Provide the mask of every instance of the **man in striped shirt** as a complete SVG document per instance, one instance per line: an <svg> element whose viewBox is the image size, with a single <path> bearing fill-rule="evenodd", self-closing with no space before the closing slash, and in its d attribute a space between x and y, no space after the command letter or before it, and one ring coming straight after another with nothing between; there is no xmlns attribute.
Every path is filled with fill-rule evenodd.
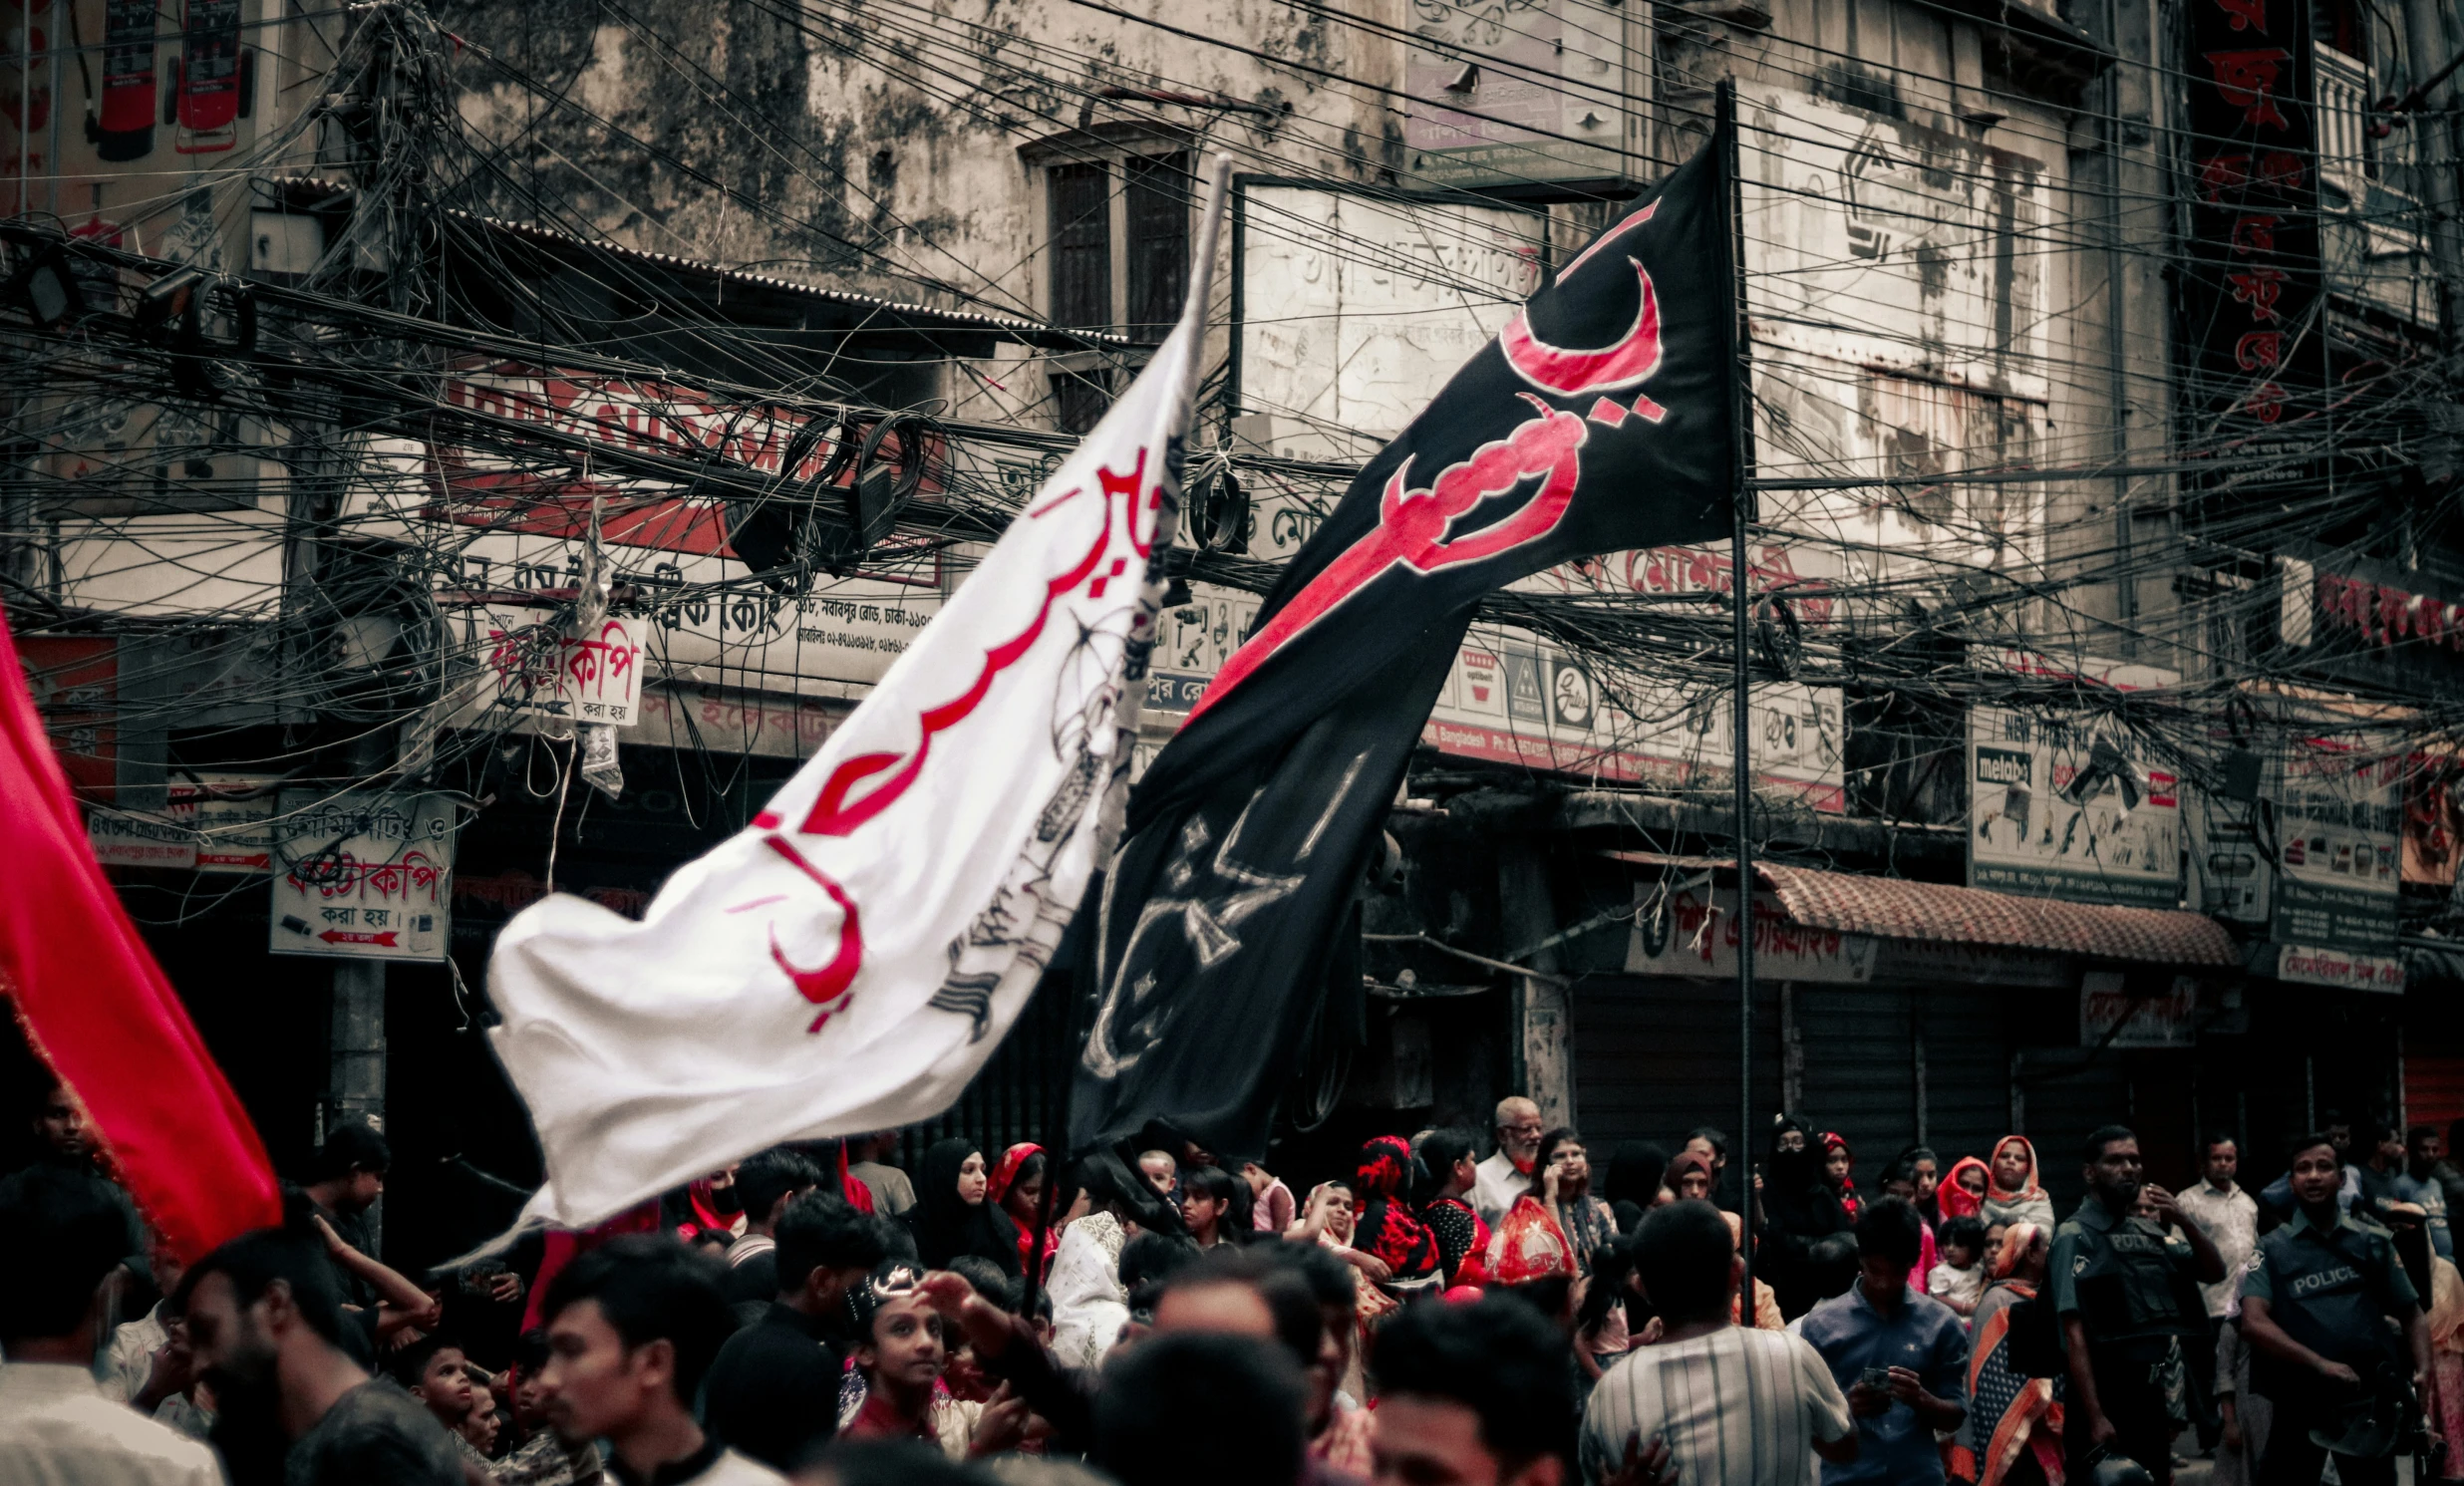
<svg viewBox="0 0 2464 1486"><path fill-rule="evenodd" d="M1580 1461L1586 1482L1597 1486L1619 1475L1631 1448L1664 1440L1679 1482L1742 1486L1807 1486L1814 1456L1835 1463L1855 1459L1859 1438L1844 1395L1821 1357L1802 1339L1782 1333L1740 1329L1729 1320L1742 1269L1724 1217L1706 1201L1685 1201L1657 1208L1646 1219L1637 1242L1637 1270L1666 1328L1660 1342L1631 1351L1599 1380L1591 1394L1581 1434Z"/></svg>

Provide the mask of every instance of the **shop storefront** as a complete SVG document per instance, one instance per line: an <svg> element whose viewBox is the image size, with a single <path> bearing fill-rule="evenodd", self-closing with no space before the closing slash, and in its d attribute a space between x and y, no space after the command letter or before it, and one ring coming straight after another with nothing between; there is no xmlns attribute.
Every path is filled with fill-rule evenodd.
<svg viewBox="0 0 2464 1486"><path fill-rule="evenodd" d="M2183 1178L2195 1122L2196 1052L2200 1029L2233 1014L2241 955L2231 939L2206 917L2177 911L2090 906L1936 884L1762 865L1754 907L1756 988L1753 1106L1759 1120L1778 1107L1796 1110L1851 1142L1860 1181L1870 1184L1899 1149L1924 1142L1945 1155L1988 1152L2001 1135L2017 1130L2038 1142L2056 1196L2076 1189L2075 1149L2089 1130L2110 1120L2141 1124L2159 1177ZM1670 1144L1697 1123L1732 1128L1738 1115L1734 890L1714 884L1719 870L1659 867L1641 875L1623 973L1580 981L1573 999L1577 1113L1593 1142L1646 1138Z"/></svg>

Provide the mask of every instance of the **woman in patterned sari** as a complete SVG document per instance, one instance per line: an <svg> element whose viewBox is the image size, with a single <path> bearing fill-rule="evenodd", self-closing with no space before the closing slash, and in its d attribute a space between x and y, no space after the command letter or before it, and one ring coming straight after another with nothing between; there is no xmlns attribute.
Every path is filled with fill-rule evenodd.
<svg viewBox="0 0 2464 1486"><path fill-rule="evenodd" d="M2038 1224L2011 1224L1992 1261L1992 1284L1974 1315L1968 1382L1969 1411L1954 1440L1951 1473L1980 1486L2061 1486L2064 1480L2061 1432L2064 1412L2051 1378L2029 1376L2012 1365L2010 1346L2011 1308L2019 1301L2034 1299L2043 1284L2050 1237Z"/></svg>

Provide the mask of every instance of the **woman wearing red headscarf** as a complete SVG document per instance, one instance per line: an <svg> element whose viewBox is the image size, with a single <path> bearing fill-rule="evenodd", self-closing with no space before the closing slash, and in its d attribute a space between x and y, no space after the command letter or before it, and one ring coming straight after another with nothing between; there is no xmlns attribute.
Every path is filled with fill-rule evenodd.
<svg viewBox="0 0 2464 1486"><path fill-rule="evenodd" d="M1380 1260L1391 1273L1382 1284L1390 1294L1405 1295L1441 1284L1436 1238L1404 1200L1415 1160L1407 1140L1387 1134L1365 1142L1359 1154L1354 1189L1358 1208L1352 1240L1353 1247Z"/></svg>
<svg viewBox="0 0 2464 1486"><path fill-rule="evenodd" d="M1834 1131L1825 1131L1818 1137L1823 1156L1822 1180L1834 1195L1842 1211L1852 1224L1860 1215L1862 1204L1853 1180L1853 1151L1843 1136Z"/></svg>
<svg viewBox="0 0 2464 1486"><path fill-rule="evenodd" d="M1966 1156L1955 1162L1937 1189L1938 1203L1943 1221L1962 1216L1980 1216L1983 1203L1990 1186L1990 1172L1986 1162L1976 1156Z"/></svg>
<svg viewBox="0 0 2464 1486"><path fill-rule="evenodd" d="M988 1183L988 1199L1000 1207L1017 1229L1022 1272L1030 1276L1030 1283L1039 1284L1058 1249L1061 1232L1070 1214L1055 1211L1047 1225L1041 1265L1034 1259L1035 1239L1050 1163L1041 1145L1024 1141L1006 1149Z"/></svg>

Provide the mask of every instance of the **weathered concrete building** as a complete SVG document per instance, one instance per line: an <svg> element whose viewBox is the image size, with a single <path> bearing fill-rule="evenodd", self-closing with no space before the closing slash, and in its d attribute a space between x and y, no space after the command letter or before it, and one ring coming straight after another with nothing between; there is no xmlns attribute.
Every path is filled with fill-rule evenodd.
<svg viewBox="0 0 2464 1486"><path fill-rule="evenodd" d="M2246 696L2440 693L2450 470L2438 465L2456 157L2445 89L2415 87L2461 41L2438 6L2270 1L2272 73L2200 51L2212 0L758 0L385 7L386 46L339 16L246 6L246 106L210 128L166 68L217 47L164 29L160 154L110 159L73 127L104 7L82 0L73 46L0 22L59 105L14 143L20 211L255 284L326 347L376 344L410 370L362 420L207 419L179 460L21 397L4 557L10 604L134 901L153 904L182 986L247 969L303 1031L256 1054L239 1000L201 992L200 1017L286 1155L327 1111L392 1106L410 1150L444 1156L518 1118L461 1010L503 917L557 883L633 909L816 746L966 572L977 540L1139 367L1185 286L1199 160L1229 154L1236 178L1192 470L1198 553L1149 698L1154 743L1186 713L1347 479L1624 199L1703 145L1717 84L1734 83L1759 522L1753 539L1755 837L1772 866L1743 915L1728 851L1725 612L1738 582L1724 547L1614 554L1533 578L1474 627L1364 899L1364 944L1288 1100L1295 1161L1375 1128L1468 1117L1514 1086L1610 1142L1735 1118L1734 939L1744 918L1761 949L1753 1107L1809 1107L1873 1158L1916 1140L1973 1150L2010 1127L2058 1140L2124 1112L2181 1146L2195 1123L2271 1132L2328 1104L2400 1106L2403 1001L2341 985L2284 993L2286 960L2385 967L2454 883L2372 871L2353 934L2305 937L2184 868L2212 858L2188 786L2228 787L2214 725ZM253 884L213 875L172 795L234 810L286 782L455 796L456 859L440 951L384 970L295 959ZM558 721L509 710L487 676L496 642L573 605L599 499L619 614L643 624L645 685L619 760L628 787L576 823L556 792ZM2316 289L2290 341L2217 341L2223 253L2200 211L2260 188L2194 110L2287 111L2317 247L2286 270ZM993 1142L1054 1129L1073 1043L1068 996L1047 994L952 1121ZM2228 408L2203 356L2282 357L2289 419L2221 433L2278 363L2260 359ZM857 496L878 472L895 528L850 558L808 510ZM2387 777L2319 859L2400 851ZM2330 1002L2340 1044L2276 1040L2278 996ZM194 410L115 371L123 403ZM2398 726L2412 745L2456 722L2429 708ZM2464 1043L2416 1020L2414 1048Z"/></svg>

